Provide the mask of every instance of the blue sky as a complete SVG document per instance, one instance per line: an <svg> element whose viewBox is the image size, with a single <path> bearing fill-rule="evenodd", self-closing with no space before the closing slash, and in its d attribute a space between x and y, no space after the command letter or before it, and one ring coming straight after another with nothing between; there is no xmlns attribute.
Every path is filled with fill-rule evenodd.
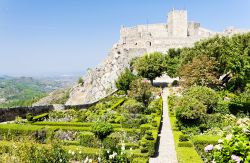
<svg viewBox="0 0 250 163"><path fill-rule="evenodd" d="M0 0L0 74L33 76L42 75L77 74L84 74L85 70L90 67L94 67L104 59L114 43L119 40L119 30L121 25L130 26L134 26L138 24L152 23L157 23L166 22L166 18L167 12L173 8L180 9L187 9L189 20L200 22L203 27L217 31L222 31L225 27L232 26L243 28L250 28L250 0L166 0Z"/></svg>

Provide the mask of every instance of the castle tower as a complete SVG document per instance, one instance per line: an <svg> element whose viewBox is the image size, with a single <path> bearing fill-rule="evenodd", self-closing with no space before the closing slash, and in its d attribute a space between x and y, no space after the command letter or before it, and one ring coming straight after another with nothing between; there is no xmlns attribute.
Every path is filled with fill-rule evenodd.
<svg viewBox="0 0 250 163"><path fill-rule="evenodd" d="M170 37L187 37L188 26L187 17L187 11L185 10L175 10L173 9L172 11L168 13L168 32Z"/></svg>

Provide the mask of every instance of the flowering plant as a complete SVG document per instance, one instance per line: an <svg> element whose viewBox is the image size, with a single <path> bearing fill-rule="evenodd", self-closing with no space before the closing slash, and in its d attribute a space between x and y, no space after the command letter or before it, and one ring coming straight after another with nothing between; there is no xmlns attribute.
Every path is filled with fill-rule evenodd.
<svg viewBox="0 0 250 163"><path fill-rule="evenodd" d="M208 154L207 161L211 162L210 161L218 163L222 163L226 162L231 163L239 163L241 162L246 163L250 162L250 125L245 123L247 121L244 121L244 124L240 123L241 122L237 123L238 126L233 127L231 133L225 133L222 139L219 139L218 144L214 146L213 145L209 145L204 148L205 152L209 153Z"/></svg>

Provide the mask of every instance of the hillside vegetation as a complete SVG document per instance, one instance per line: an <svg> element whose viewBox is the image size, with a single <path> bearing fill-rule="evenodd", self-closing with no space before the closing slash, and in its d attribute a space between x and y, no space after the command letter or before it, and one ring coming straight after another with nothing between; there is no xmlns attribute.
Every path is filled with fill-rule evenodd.
<svg viewBox="0 0 250 163"><path fill-rule="evenodd" d="M36 79L29 77L15 77L4 76L0 77L0 108L3 107L25 106L30 106L41 98L45 96L49 93L64 86L64 83L60 82L61 81L49 80Z"/></svg>

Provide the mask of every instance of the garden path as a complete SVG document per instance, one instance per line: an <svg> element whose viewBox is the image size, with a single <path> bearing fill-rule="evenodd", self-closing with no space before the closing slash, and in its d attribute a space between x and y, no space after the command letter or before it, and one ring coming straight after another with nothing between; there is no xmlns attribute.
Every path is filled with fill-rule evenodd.
<svg viewBox="0 0 250 163"><path fill-rule="evenodd" d="M169 90L166 86L163 90L162 96L163 100L163 109L162 126L161 130L158 136L160 140L159 145L158 153L157 157L153 158L150 158L149 163L178 163L176 153L175 147L174 140L170 123L170 119L168 113L168 102Z"/></svg>

